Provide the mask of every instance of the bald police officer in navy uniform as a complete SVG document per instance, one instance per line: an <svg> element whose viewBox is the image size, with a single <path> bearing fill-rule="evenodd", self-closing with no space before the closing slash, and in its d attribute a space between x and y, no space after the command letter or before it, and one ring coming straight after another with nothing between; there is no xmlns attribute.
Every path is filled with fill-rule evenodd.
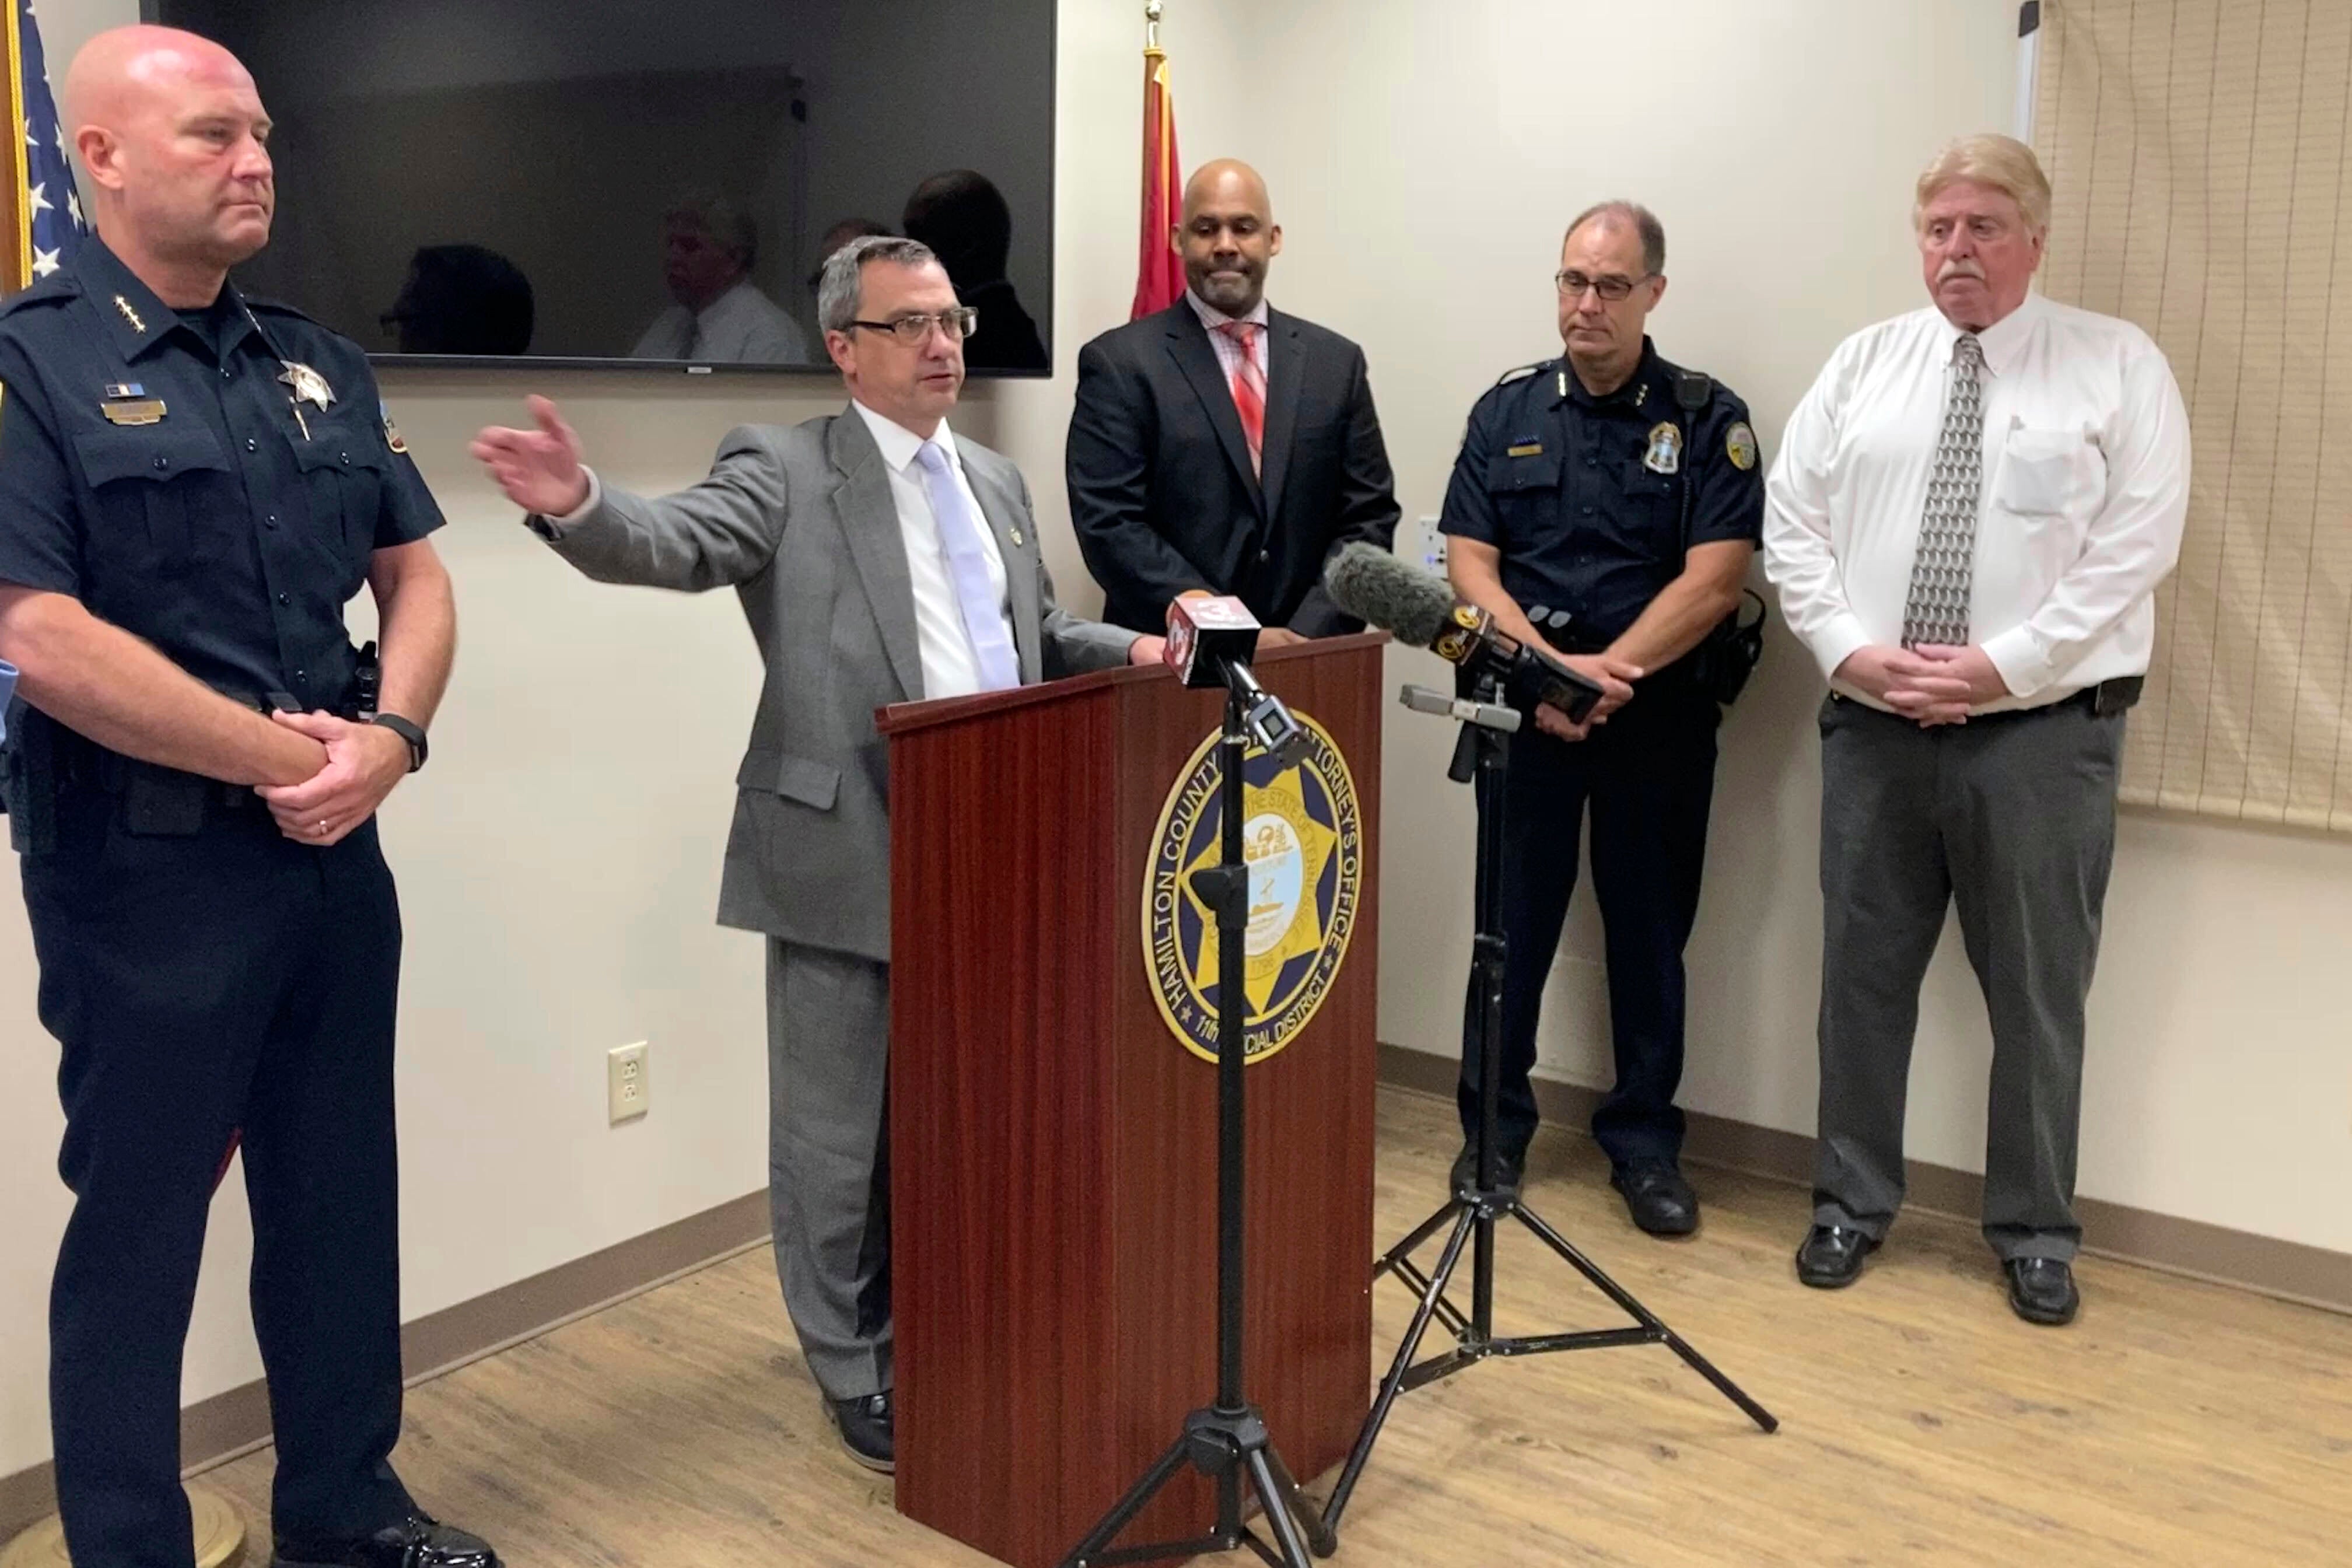
<svg viewBox="0 0 2352 1568"><path fill-rule="evenodd" d="M87 168L98 238L0 312L0 657L21 668L21 723L7 750L9 810L40 972L38 1016L61 1045L62 1176L75 1198L55 1272L49 1330L56 1489L72 1560L101 1568L192 1568L192 1521L179 1482L180 1370L211 1195L240 1136L253 1232L251 1310L268 1382L278 1458L273 1512L278 1568L495 1568L487 1544L423 1516L388 1464L402 1425L393 1055L401 931L394 885L377 844L374 808L425 756L425 731L447 679L456 625L449 581L426 537L443 520L387 419L359 348L291 310L242 299L226 272L266 244L275 205L266 117L250 76L225 49L185 33L131 26L91 39L67 73L64 122ZM371 698L342 606L371 586L381 624L380 697Z"/></svg>
<svg viewBox="0 0 2352 1568"><path fill-rule="evenodd" d="M1698 1225L1698 1200L1678 1168L1685 1118L1674 1103L1685 1052L1685 947L1696 916L1720 710L1698 649L1738 608L1765 497L1746 406L1726 388L1663 361L1643 330L1665 289L1663 229L1644 207L1612 201L1580 214L1567 231L1557 284L1564 357L1509 374L1474 409L1444 506L1449 574L1457 595L1491 611L1505 632L1551 650L1608 693L1584 726L1544 708L1514 745L1507 782L1501 1110L1504 1168L1515 1185L1538 1118L1531 1083L1538 1012L1575 882L1580 816L1591 808L1593 883L1603 920L1616 1079L1591 1122L1634 1224L1653 1235L1689 1235ZM1466 1016L1459 1101L1465 1134L1475 1128L1477 1102L1476 1017Z"/></svg>

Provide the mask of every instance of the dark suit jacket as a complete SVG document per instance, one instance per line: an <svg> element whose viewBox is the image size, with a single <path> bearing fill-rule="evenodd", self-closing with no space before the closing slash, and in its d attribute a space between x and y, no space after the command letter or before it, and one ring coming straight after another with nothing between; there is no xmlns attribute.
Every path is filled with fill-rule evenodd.
<svg viewBox="0 0 2352 1568"><path fill-rule="evenodd" d="M1360 628L1331 603L1320 582L1326 558L1349 540L1390 545L1400 513L1360 349L1337 333L1279 311L1269 311L1267 405L1263 452L1264 482L1254 473L1230 389L1206 331L1187 300L1103 334L1083 349L1066 461L1070 507L1085 561L1107 596L1105 619L1138 630L1160 631L1168 602L1189 588L1238 595L1264 623L1318 637Z"/></svg>

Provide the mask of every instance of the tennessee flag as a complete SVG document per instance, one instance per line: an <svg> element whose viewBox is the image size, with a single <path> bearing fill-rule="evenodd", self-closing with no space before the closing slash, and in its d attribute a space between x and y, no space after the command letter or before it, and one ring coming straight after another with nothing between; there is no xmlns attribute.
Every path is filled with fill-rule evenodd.
<svg viewBox="0 0 2352 1568"><path fill-rule="evenodd" d="M1181 259L1171 247L1170 236L1180 213L1181 181L1168 66L1163 51L1152 44L1145 48L1141 207L1138 279L1129 319L1137 319L1169 307L1181 296L1185 286Z"/></svg>

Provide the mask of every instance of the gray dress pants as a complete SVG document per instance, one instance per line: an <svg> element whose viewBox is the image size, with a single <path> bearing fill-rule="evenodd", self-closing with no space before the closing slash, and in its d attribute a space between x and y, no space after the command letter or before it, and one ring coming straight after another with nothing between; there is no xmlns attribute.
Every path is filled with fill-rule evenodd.
<svg viewBox="0 0 2352 1568"><path fill-rule="evenodd" d="M2112 860L2124 713L2097 714L2087 692L2049 706L1930 729L1834 695L1822 707L1822 882L1826 919L1819 1041L1821 1076L1814 1221L1884 1237L1905 1194L1902 1131L1920 985L1950 906L1956 905L1966 950L1986 1000L1993 1041L1982 1231L2000 1258L2073 1258L2081 1234L2073 1213L2086 1004Z"/></svg>
<svg viewBox="0 0 2352 1568"><path fill-rule="evenodd" d="M859 1397L891 1389L893 1375L889 1257L889 1179L887 1114L888 965L850 955L770 939L768 952L771 1131L770 1191L774 1254L784 1302L816 1383L835 1401Z"/></svg>

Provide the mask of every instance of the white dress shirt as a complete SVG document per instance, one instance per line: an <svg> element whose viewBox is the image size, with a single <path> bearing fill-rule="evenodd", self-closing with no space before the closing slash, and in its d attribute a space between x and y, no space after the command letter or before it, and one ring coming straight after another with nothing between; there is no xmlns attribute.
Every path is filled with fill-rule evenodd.
<svg viewBox="0 0 2352 1568"><path fill-rule="evenodd" d="M808 339L799 324L745 278L698 313L674 303L658 315L632 351L630 357L718 363L810 363Z"/></svg>
<svg viewBox="0 0 2352 1568"><path fill-rule="evenodd" d="M924 690L920 695L926 700L974 694L982 689L979 668L918 455L925 441L915 434L854 400L852 405L872 433L887 468L911 577ZM948 454L953 481L962 492L979 529L991 584L1011 635L1007 572L999 543L971 486L950 432L943 420L933 440Z"/></svg>
<svg viewBox="0 0 2352 1568"><path fill-rule="evenodd" d="M2146 673L2152 654L2155 589L2178 559L2189 495L2189 438L2185 407L2163 353L2135 324L2032 296L1981 334L1984 459L1970 600L1969 630L2012 693L1978 710L2042 706L2108 679ZM1790 419L1769 476L1762 552L1788 621L1828 675L1864 645L1898 646L1958 329L1930 307L1866 328L1840 345Z"/></svg>

